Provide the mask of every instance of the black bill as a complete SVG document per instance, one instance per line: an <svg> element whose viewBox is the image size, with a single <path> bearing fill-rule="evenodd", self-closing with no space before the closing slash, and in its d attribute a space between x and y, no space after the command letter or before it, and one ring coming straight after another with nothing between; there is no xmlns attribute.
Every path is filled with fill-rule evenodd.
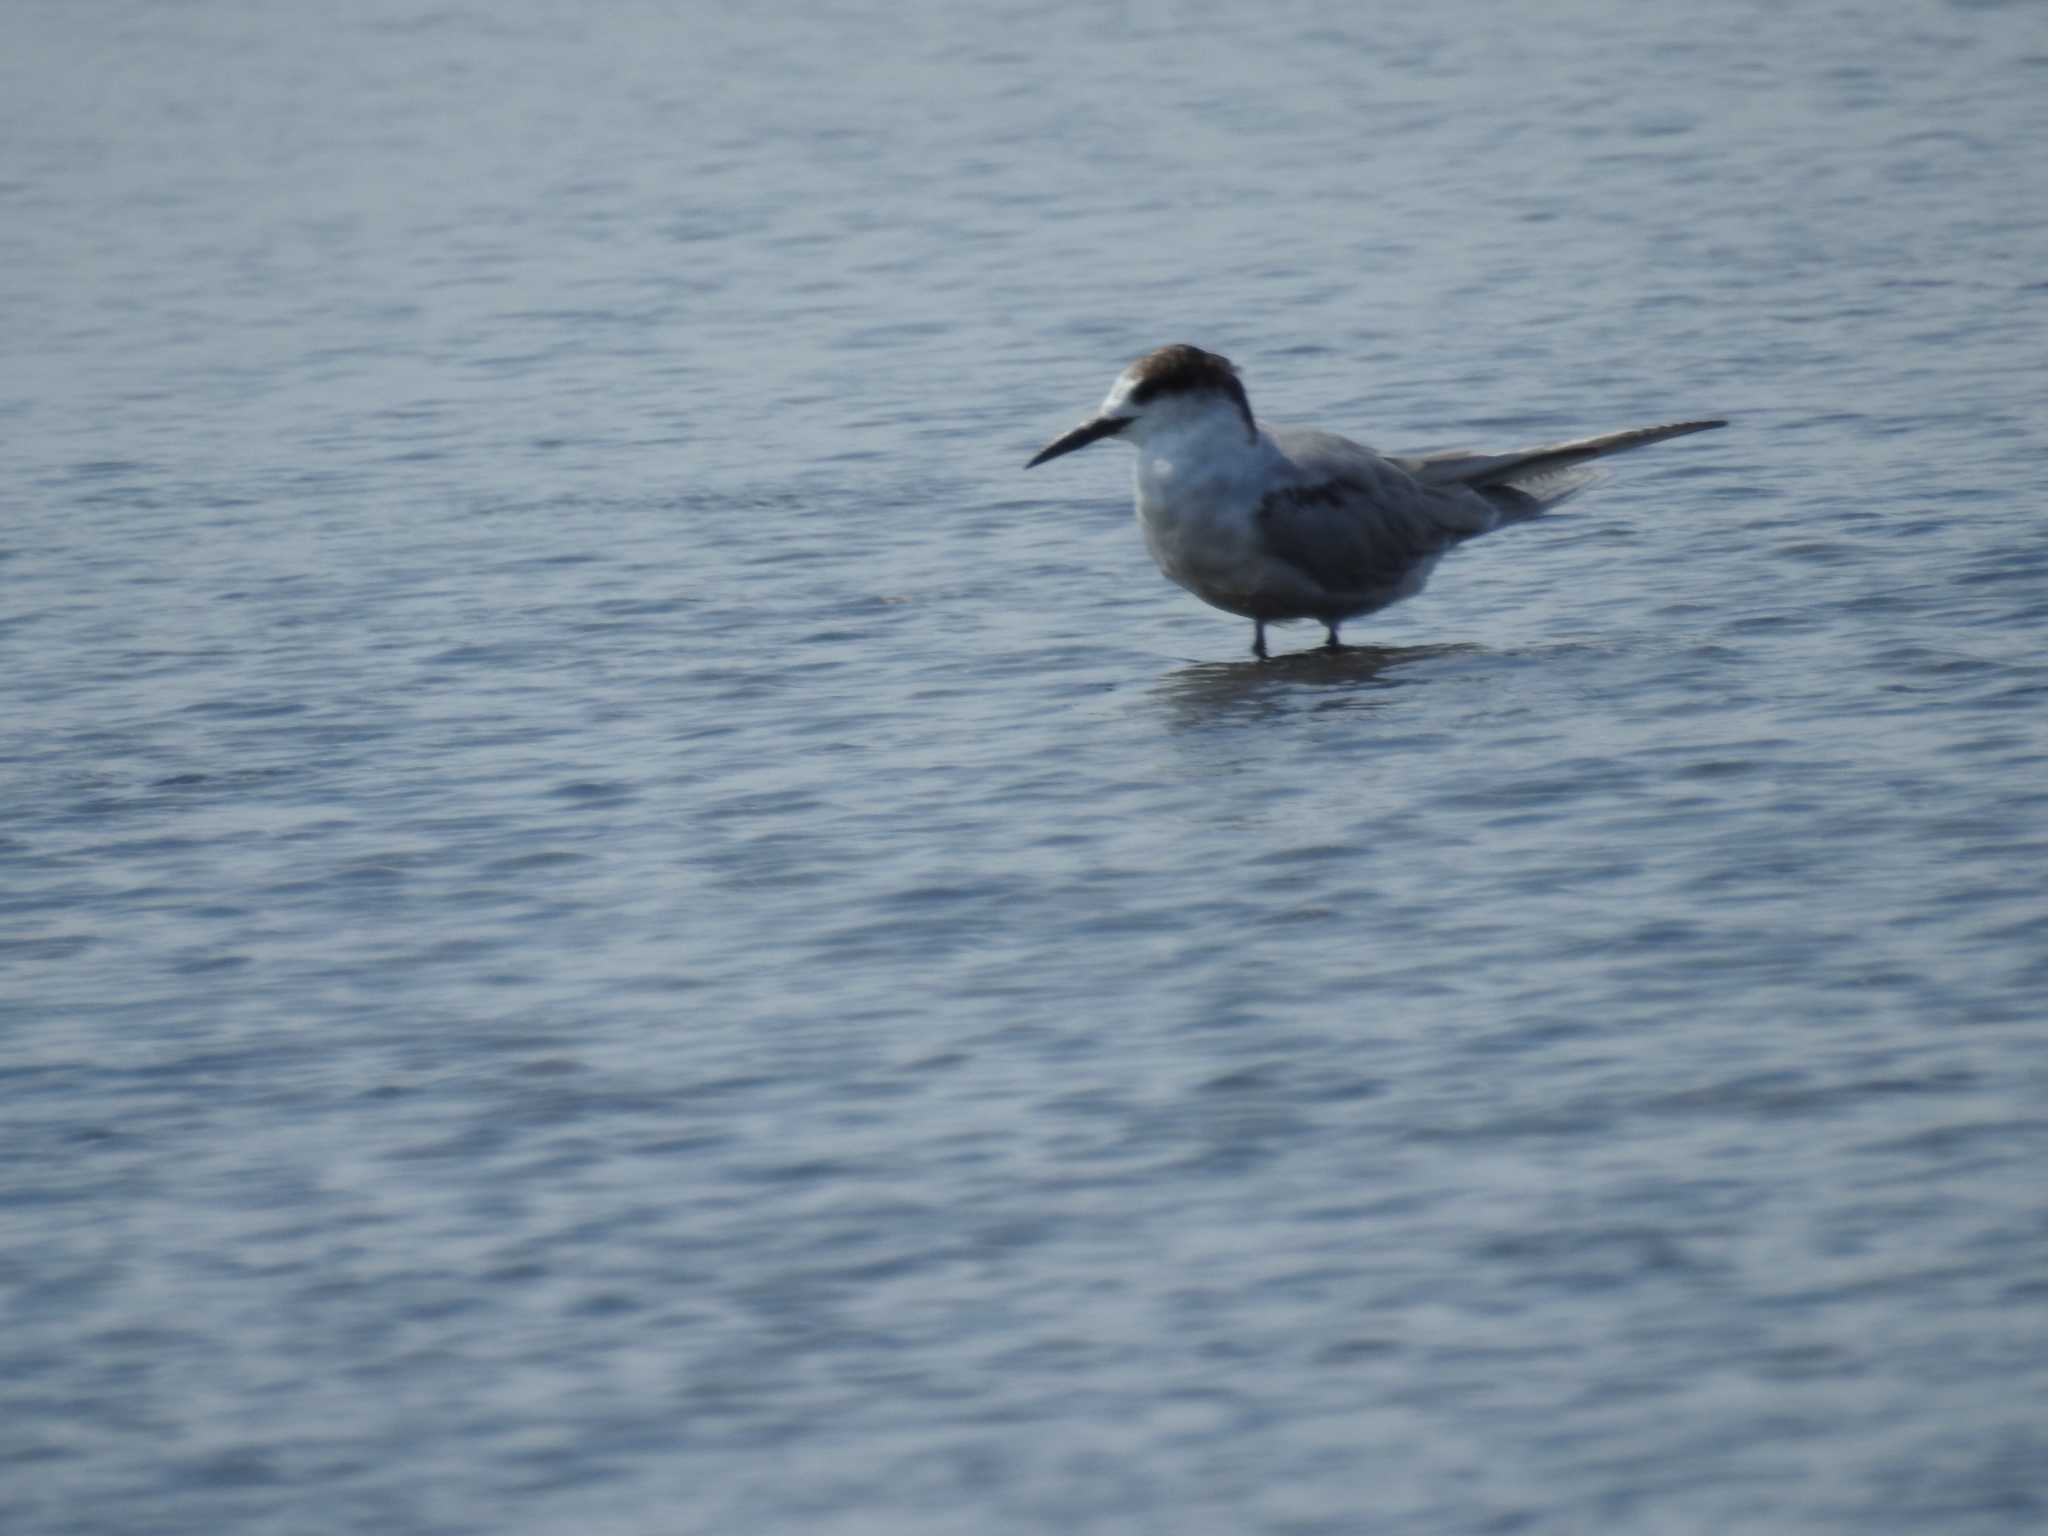
<svg viewBox="0 0 2048 1536"><path fill-rule="evenodd" d="M1027 469L1086 446L1102 438L1114 435L1127 427L1131 418L1105 417L1093 418L1049 443L1025 465Z"/></svg>

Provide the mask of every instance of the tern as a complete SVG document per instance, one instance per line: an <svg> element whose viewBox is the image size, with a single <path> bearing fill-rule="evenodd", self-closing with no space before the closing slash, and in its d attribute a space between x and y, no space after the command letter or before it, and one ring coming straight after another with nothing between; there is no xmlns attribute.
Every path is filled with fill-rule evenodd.
<svg viewBox="0 0 2048 1536"><path fill-rule="evenodd" d="M1265 430L1254 418L1244 386L1228 359L1185 343L1150 351L1121 371L1096 415L1048 444L1026 463L1028 469L1114 435L1137 449L1136 513L1147 547L1166 577L1215 607L1254 621L1253 653L1265 659L1267 624L1313 618L1327 628L1326 649L1340 650L1339 625L1417 593L1446 551L1467 539L1536 516L1599 477L1586 461L1727 424L1723 419L1679 421L1503 453L1443 452L1417 456L1384 456L1338 435L1314 430Z"/></svg>

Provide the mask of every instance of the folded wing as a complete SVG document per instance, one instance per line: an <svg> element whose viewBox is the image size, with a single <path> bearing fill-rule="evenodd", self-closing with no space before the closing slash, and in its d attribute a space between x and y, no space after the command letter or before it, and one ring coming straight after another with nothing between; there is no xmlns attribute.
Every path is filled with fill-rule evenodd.
<svg viewBox="0 0 2048 1536"><path fill-rule="evenodd" d="M1446 487L1463 486L1482 491L1492 487L1508 487L1533 497L1546 506L1583 485L1590 476L1567 474L1588 461L1684 435L1726 427L1726 420L1713 419L1671 423L1627 430L1501 454L1475 454L1461 450L1406 457L1392 457L1389 461L1427 485Z"/></svg>
<svg viewBox="0 0 2048 1536"><path fill-rule="evenodd" d="M1347 439L1322 432L1282 431L1271 434L1299 477L1265 496L1258 510L1259 529L1267 551L1333 589L1358 592L1401 587L1453 543L1539 513L1600 477L1588 461L1668 439L1726 426L1723 420L1697 420L1633 429L1502 454L1477 454L1461 450L1414 456L1382 456Z"/></svg>

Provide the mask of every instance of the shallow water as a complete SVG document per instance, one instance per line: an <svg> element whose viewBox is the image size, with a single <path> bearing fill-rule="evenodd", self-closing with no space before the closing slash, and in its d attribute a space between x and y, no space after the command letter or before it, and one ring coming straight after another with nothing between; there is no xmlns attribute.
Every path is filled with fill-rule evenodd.
<svg viewBox="0 0 2048 1536"><path fill-rule="evenodd" d="M0 580L0 1076L0 1526L10 1531L2036 1531L2048 1517L2048 1064L2040 1025L2048 979L2048 533L2041 488L2048 14L2030 5L1571 7L1528 29L1464 0L1365 25L1341 7L823 7L801 20L515 6L325 11L205 3L16 8L0 58ZM1140 350L1186 338L1236 358L1261 413L1398 447L1515 444L1707 412L1732 429L1647 450L1553 517L1468 546L1332 658L1299 626L1255 665L1248 628L1162 583L1132 528L1120 445L1020 472Z"/></svg>

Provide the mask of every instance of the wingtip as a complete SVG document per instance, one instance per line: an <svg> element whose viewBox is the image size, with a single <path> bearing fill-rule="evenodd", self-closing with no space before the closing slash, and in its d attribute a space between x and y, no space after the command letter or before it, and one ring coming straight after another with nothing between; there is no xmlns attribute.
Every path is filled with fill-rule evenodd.
<svg viewBox="0 0 2048 1536"><path fill-rule="evenodd" d="M1614 434L1613 446L1605 451L1618 451L1706 431L1726 428L1730 423L1725 417L1671 422L1628 432Z"/></svg>

